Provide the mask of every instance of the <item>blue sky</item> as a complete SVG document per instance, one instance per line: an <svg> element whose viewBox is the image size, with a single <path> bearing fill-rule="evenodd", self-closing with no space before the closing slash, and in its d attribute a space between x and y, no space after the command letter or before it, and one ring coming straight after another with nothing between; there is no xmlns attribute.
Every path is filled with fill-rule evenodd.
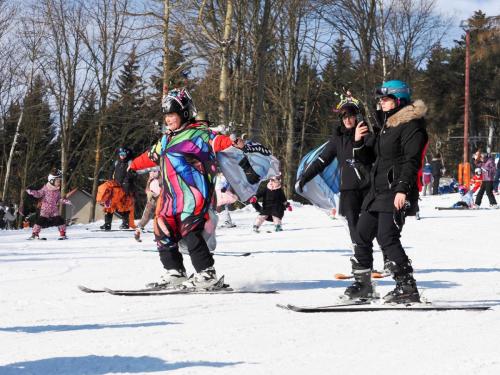
<svg viewBox="0 0 500 375"><path fill-rule="evenodd" d="M444 43L446 46L453 44L453 39L459 39L463 32L463 31L459 26L461 21L469 18L477 10L482 10L488 16L493 16L500 15L500 0L436 0L436 7L439 12L445 15L451 16L453 19L453 25L449 32L449 34Z"/></svg>

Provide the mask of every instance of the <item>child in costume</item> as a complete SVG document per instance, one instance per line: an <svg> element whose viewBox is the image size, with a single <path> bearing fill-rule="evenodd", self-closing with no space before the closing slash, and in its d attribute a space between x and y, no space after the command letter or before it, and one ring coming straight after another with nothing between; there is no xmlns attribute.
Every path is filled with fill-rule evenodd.
<svg viewBox="0 0 500 375"><path fill-rule="evenodd" d="M156 145L133 161L130 166L130 170L140 170L159 165L162 179L162 189L157 203L154 226L155 236L161 262L166 271L160 282L150 284L166 288L175 287L198 288L207 289L214 285L218 280L214 266L214 259L202 234L205 224L209 217L209 209L213 199L215 179L217 171L215 152L236 145L228 136L219 135L210 130L204 122L195 121L196 111L192 98L186 90L173 89L162 101L162 109L165 116L166 132ZM178 243L182 239L187 248L196 273L188 279Z"/></svg>

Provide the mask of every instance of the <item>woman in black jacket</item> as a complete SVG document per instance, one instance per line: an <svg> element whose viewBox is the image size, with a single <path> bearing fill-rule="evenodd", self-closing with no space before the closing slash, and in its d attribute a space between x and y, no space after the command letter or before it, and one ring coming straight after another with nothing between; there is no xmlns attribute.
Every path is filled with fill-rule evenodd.
<svg viewBox="0 0 500 375"><path fill-rule="evenodd" d="M381 112L382 127L377 137L365 136L356 155L367 163L375 153L376 157L370 176L371 187L363 202L362 210L357 227L358 237L355 248L355 255L351 260L355 282L344 293L351 299L372 297L371 273L373 266L373 239L377 238L386 259L385 268L389 270L396 282L396 288L383 298L388 302L403 303L420 301L419 294L413 274L413 267L400 242L400 236L405 216L414 215L417 208L418 194L417 177L422 161L422 154L428 140L424 117L428 109L420 99L411 103L410 88L403 81L387 81L377 91Z"/></svg>
<svg viewBox="0 0 500 375"><path fill-rule="evenodd" d="M355 139L360 140L364 133L356 132L357 129L361 129L363 122L361 119L361 113L357 99L350 97L346 100L342 100L337 107L340 117L340 123L336 128L333 135L318 158L310 164L300 177L297 186L300 193L303 189L304 185L320 173L337 157L340 170L340 191L339 214L346 218L352 243L356 244L356 227L361 209L361 205L368 190L369 182L369 173L371 162L363 164L355 161L353 153ZM366 126L362 128L366 132Z"/></svg>

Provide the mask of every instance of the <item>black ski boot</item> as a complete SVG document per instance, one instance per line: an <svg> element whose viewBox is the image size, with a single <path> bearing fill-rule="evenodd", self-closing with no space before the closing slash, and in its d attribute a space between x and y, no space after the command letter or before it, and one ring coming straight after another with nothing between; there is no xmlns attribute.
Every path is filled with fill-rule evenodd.
<svg viewBox="0 0 500 375"><path fill-rule="evenodd" d="M110 231L111 229L111 225L113 217L113 213L106 213L104 217L104 225L100 226L100 229L107 231Z"/></svg>
<svg viewBox="0 0 500 375"><path fill-rule="evenodd" d="M354 277L355 282L345 290L344 294L348 299L353 300L363 300L375 298L374 288L371 281L371 277L372 269L364 267L360 265L355 257L351 257L350 259L352 266L352 273Z"/></svg>
<svg viewBox="0 0 500 375"><path fill-rule="evenodd" d="M118 228L124 230L129 229L129 212L121 212L120 214L122 219L122 224Z"/></svg>
<svg viewBox="0 0 500 375"><path fill-rule="evenodd" d="M416 303L420 302L420 297L413 274L413 270L410 261L402 265L398 265L394 262L390 261L384 267L390 271L396 283L395 289L387 294L384 298L385 302L390 303Z"/></svg>

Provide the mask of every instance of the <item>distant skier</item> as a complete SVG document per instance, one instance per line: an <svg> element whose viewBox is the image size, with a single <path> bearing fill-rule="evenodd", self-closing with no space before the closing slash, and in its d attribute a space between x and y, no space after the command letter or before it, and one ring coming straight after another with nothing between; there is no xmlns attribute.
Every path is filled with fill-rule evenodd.
<svg viewBox="0 0 500 375"><path fill-rule="evenodd" d="M463 209L475 208L474 200L473 196L474 192L473 190L467 190L466 186L460 185L458 188L458 192L461 198L458 202L453 205L452 208Z"/></svg>
<svg viewBox="0 0 500 375"><path fill-rule="evenodd" d="M425 164L422 171L422 184L423 186L422 191L424 196L429 195L431 195L432 191L433 176L432 175L432 168L430 163L425 163Z"/></svg>
<svg viewBox="0 0 500 375"><path fill-rule="evenodd" d="M238 198L233 192L230 185L225 177L222 172L218 172L215 187L216 194L217 208L221 215L224 215L222 227L231 228L236 226L233 222L229 210L229 205L235 202Z"/></svg>
<svg viewBox="0 0 500 375"><path fill-rule="evenodd" d="M281 184L281 175L270 178L267 184L260 186L255 196L249 199L249 201L259 213L258 217L257 217L253 226L253 231L258 233L260 227L266 220L274 222L276 232L282 231L282 219L284 215L285 209L292 210L290 203L287 200ZM262 207L257 201L262 198Z"/></svg>
<svg viewBox="0 0 500 375"><path fill-rule="evenodd" d="M439 193L439 182L441 177L444 170L443 162L442 161L441 155L442 154L438 153L432 158L431 163L432 175L433 179L433 183L432 194L434 195L438 195Z"/></svg>
<svg viewBox="0 0 500 375"><path fill-rule="evenodd" d="M477 207L480 207L485 192L489 200L490 207L494 208L498 207L496 199L493 193L493 183L496 172L495 164L493 159L488 153L483 153L480 158L476 158L476 166L481 167L482 177L482 183L480 188L477 194L475 203Z"/></svg>
<svg viewBox="0 0 500 375"><path fill-rule="evenodd" d="M126 147L121 147L116 150L117 159L114 163L112 172L110 176L109 180L99 186L97 201L104 205L104 224L100 228L104 230L111 230L113 215L116 211L121 215L122 223L119 228L124 229L135 228L133 211L134 207L135 175L127 172L133 156L132 151Z"/></svg>
<svg viewBox="0 0 500 375"><path fill-rule="evenodd" d="M36 198L39 198L41 203L40 212L33 228L31 237L28 239L40 239L39 234L40 236L41 229L57 225L60 235L59 239L63 240L67 239L66 232L66 227L64 219L59 215L59 204L66 204L71 205L70 201L62 198L60 193L62 173L56 169L52 169L48 177L48 182L39 190L35 190L27 189L26 192Z"/></svg>

